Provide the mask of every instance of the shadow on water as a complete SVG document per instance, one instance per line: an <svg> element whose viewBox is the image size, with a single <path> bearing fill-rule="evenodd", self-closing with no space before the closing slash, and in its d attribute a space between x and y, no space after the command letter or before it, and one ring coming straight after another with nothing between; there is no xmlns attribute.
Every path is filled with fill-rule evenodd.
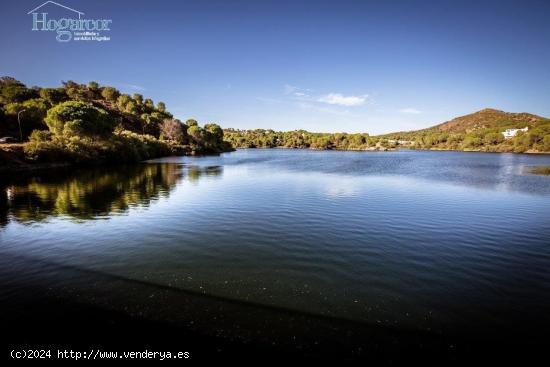
<svg viewBox="0 0 550 367"><path fill-rule="evenodd" d="M534 330L525 338L511 338L494 333L489 337L470 332L446 335L417 330L376 325L268 306L247 301L238 301L85 269L17 256L0 257L0 268L0 320L10 333L10 340L4 347L8 350L22 347L84 349L91 345L109 350L113 348L164 349L190 350L195 359L298 359L319 360L334 359L346 361L361 359L379 361L389 364L416 360L433 363L468 361L488 358L492 361L502 359L538 355L548 347L543 330ZM44 275L34 283L22 282L14 273L30 272L39 267ZM128 293L119 292L121 288L132 290ZM24 296L12 297L15 292Z"/></svg>
<svg viewBox="0 0 550 367"><path fill-rule="evenodd" d="M90 168L73 170L65 169L31 174L15 177L4 177L0 179L0 227L7 225L11 221L22 223L31 223L59 216L66 216L74 220L89 220L106 218L110 215L125 213L132 207L146 207L160 198L169 196L179 181L197 182L203 177L220 176L223 172L222 167L216 166L202 167L168 163L144 164L114 168Z"/></svg>

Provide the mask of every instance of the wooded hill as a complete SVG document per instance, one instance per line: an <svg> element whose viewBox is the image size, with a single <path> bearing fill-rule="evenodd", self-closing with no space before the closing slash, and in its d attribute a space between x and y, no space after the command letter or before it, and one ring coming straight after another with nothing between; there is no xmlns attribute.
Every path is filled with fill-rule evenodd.
<svg viewBox="0 0 550 367"><path fill-rule="evenodd" d="M418 149L443 149L511 152L550 152L550 119L527 113L511 113L493 109L485 109L468 115L458 117L446 122L421 130L391 133L379 136L380 138L391 141L397 141L406 144ZM527 132L517 131L516 135L507 139L503 134L507 129L522 129L528 127Z"/></svg>
<svg viewBox="0 0 550 367"><path fill-rule="evenodd" d="M12 77L1 77L0 82L0 137L10 137L11 141L19 140L19 144L15 144L19 151L10 149L4 151L10 153L1 155L0 164L18 161L53 163L65 162L70 163L82 162L93 163L105 162L112 163L125 163L174 154L216 153L233 149L223 139L223 131L220 126L210 122L202 127L193 119L188 119L185 123L173 117L163 102L155 103L137 92L131 96L123 93L111 86L102 86L93 81L86 84L80 84L73 81L62 82L61 87L29 87Z"/></svg>

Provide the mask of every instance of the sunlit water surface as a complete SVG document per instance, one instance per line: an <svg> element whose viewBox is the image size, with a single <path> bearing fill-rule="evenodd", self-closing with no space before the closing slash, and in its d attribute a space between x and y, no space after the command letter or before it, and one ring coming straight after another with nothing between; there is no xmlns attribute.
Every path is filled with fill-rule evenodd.
<svg viewBox="0 0 550 367"><path fill-rule="evenodd" d="M518 322L548 322L550 302L550 177L529 174L530 166L550 165L550 156L445 152L329 152L297 150L241 150L216 157L171 157L131 167L55 172L22 179L8 178L0 190L0 254L37 259L229 298L371 323L437 330L463 325L511 326ZM16 277L41 277L40 268L33 273L12 275Z"/></svg>

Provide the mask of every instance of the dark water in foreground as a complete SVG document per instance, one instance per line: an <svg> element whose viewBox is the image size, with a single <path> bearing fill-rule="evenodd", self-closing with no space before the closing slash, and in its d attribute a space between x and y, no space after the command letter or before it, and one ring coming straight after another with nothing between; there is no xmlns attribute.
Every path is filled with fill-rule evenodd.
<svg viewBox="0 0 550 367"><path fill-rule="evenodd" d="M327 152L292 150L242 150L217 157L189 158L168 158L133 167L56 172L25 178L10 177L0 188L0 258L24 258L35 259L217 296L369 323L443 332L457 327L514 330L524 324L550 325L550 177L528 174L529 166L550 164L550 156L445 152ZM32 273L12 273L14 279L31 282L46 275L37 267ZM115 291L120 295L132 291L123 287ZM1 260L4 271L11 265Z"/></svg>

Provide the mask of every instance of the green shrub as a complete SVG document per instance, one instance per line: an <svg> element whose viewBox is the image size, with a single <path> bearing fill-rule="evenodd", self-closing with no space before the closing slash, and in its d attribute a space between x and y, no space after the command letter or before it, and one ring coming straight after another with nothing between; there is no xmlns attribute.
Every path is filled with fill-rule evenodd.
<svg viewBox="0 0 550 367"><path fill-rule="evenodd" d="M71 157L65 149L62 142L56 138L48 131L34 131L31 135L28 143L24 147L24 151L26 158L32 161L44 163L51 162L64 162L71 161Z"/></svg>
<svg viewBox="0 0 550 367"><path fill-rule="evenodd" d="M76 101L66 101L48 110L45 121L50 131L57 135L64 135L106 136L112 133L115 127L115 122L112 116L106 111L87 103Z"/></svg>

